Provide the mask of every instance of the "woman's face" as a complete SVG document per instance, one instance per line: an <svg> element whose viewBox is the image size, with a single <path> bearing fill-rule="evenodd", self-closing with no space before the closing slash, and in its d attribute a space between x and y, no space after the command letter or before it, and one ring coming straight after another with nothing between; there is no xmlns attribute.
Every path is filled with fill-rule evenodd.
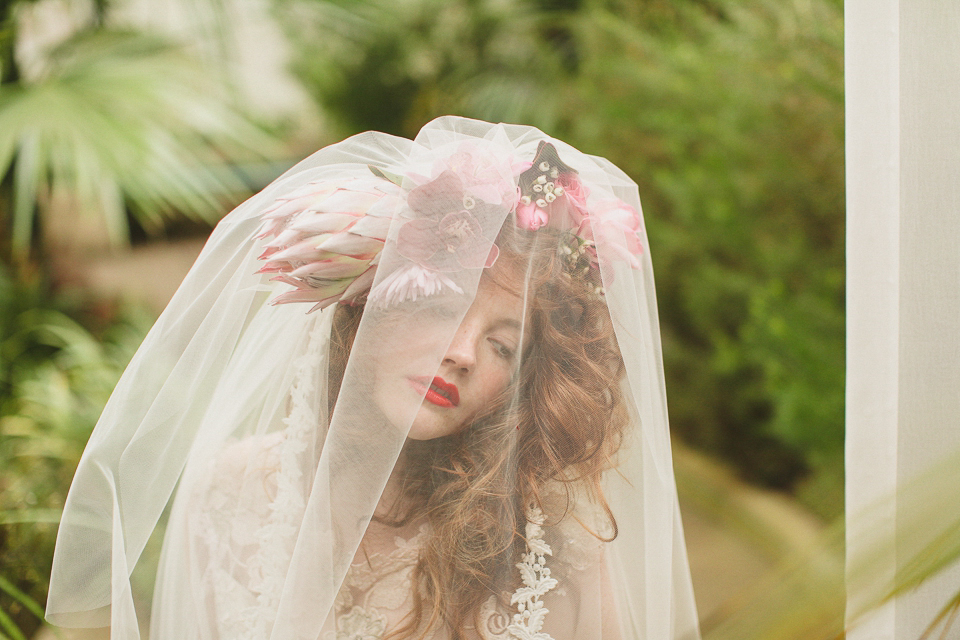
<svg viewBox="0 0 960 640"><path fill-rule="evenodd" d="M524 307L522 298L485 275L481 278L476 296L456 330L448 347L446 341L458 314L452 306L441 302L391 326L389 333L374 356L374 402L390 422L402 429L413 419L407 438L427 440L454 434L469 424L507 388L513 376L521 344Z"/></svg>

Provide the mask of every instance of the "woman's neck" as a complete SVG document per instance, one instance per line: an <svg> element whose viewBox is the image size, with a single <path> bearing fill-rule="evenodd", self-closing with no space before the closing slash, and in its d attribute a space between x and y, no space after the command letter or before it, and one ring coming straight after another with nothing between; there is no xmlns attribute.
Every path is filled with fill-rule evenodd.
<svg viewBox="0 0 960 640"><path fill-rule="evenodd" d="M374 512L374 518L383 521L399 521L404 515L403 511L405 475L407 466L405 450L402 450L381 495Z"/></svg>

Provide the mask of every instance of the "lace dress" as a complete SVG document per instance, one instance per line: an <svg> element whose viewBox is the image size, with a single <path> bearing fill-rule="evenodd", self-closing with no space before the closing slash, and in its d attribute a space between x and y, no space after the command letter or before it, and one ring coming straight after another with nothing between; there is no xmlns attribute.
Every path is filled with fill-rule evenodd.
<svg viewBox="0 0 960 640"><path fill-rule="evenodd" d="M325 632L322 640L380 640L387 630L399 626L412 607L413 572L419 557L421 547L430 533L427 524L399 529L372 522L335 602L336 629ZM476 631L482 640L498 640L511 638L507 631L510 621L510 613L498 605L495 598L491 597L480 614L484 624Z"/></svg>
<svg viewBox="0 0 960 640"><path fill-rule="evenodd" d="M197 618L209 626L198 637L226 640L261 640L269 637L286 568L290 558L303 499L292 488L296 484L283 477L286 438L280 433L237 442L226 450L229 454L211 464L205 478L196 484L187 507L185 535L191 540L187 583L200 586L192 595L184 594L202 609ZM492 595L481 609L478 628L468 631L475 640L563 640L567 638L618 638L620 633L609 629L612 610L604 559L604 544L584 527L584 517L567 517L558 523L543 525L545 516L537 512L527 515L538 521L527 526L528 551L516 569L524 584L517 592L500 599ZM398 528L374 522L370 524L335 600L334 615L328 618L318 640L381 640L389 630L395 629L412 610L413 574L421 549L431 531L423 521ZM184 637L182 631L158 629L155 638ZM430 640L449 640L447 630L437 630ZM250 474L251 466L262 470L262 474ZM508 610L501 600L512 602Z"/></svg>

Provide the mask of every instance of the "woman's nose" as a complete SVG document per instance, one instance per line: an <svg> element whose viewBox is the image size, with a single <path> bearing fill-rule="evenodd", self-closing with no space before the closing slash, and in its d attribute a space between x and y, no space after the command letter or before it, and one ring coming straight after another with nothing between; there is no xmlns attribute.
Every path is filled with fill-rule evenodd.
<svg viewBox="0 0 960 640"><path fill-rule="evenodd" d="M448 348L444 358L444 364L452 366L465 372L472 370L476 363L476 357L477 353L476 344L476 337L475 333L467 323L463 323L456 332L451 343Z"/></svg>

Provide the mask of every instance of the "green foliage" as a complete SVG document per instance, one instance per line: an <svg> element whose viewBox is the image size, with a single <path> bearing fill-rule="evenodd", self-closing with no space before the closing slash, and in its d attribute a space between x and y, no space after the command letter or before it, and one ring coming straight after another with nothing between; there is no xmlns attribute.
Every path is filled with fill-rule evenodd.
<svg viewBox="0 0 960 640"><path fill-rule="evenodd" d="M319 101L349 132L371 128L409 135L434 116L454 112L483 119L532 123L588 152L609 157L640 183L657 276L672 424L686 440L735 462L743 475L765 485L791 489L826 516L842 510L843 379L844 357L842 6L839 0L707 0L634 2L623 0L497 2L493 1L275 0L295 39L297 72Z"/></svg>
<svg viewBox="0 0 960 640"><path fill-rule="evenodd" d="M506 120L520 120L532 105L549 103L542 97L570 61L549 53L554 50L550 38L559 41L563 34L551 32L534 3L493 0L419 0L412 2L392 2L388 0L274 0L276 12L294 47L293 71L344 134L370 129L411 136L431 117L456 111L468 111L479 117L489 109L498 110ZM501 95L511 95L513 106L505 107Z"/></svg>
<svg viewBox="0 0 960 640"><path fill-rule="evenodd" d="M29 248L37 221L53 208L69 206L79 215L102 216L111 244L124 244L128 239L127 210L149 231L159 231L165 219L178 214L214 221L222 211L223 202L245 192L246 184L225 168L230 162L260 157L274 147L274 141L224 99L224 89L200 64L171 42L143 32L109 29L96 23L75 33L46 54L42 70L22 78L12 53L17 38L15 14L9 6L4 12L4 38L0 42L9 57L0 89L0 221L10 234L10 249L21 256Z"/></svg>
<svg viewBox="0 0 960 640"><path fill-rule="evenodd" d="M672 29L650 30L598 6L578 30L583 52L575 97L563 112L579 114L561 125L582 145L607 155L638 180L645 202L658 282L673 425L687 440L732 459L746 476L769 485L795 488L826 516L842 510L844 237L843 111L842 92L842 14L834 2L788 3L760 0L743 3L716 0L709 9L687 4ZM810 470L809 487L795 485Z"/></svg>
<svg viewBox="0 0 960 640"><path fill-rule="evenodd" d="M53 297L39 276L20 283L0 268L0 414L0 608L9 618L3 625L5 634L16 637L7 624L14 625L29 637L40 623L38 603L45 600L56 530L67 489L83 449L102 407L143 336L150 319L128 311L113 320L115 309L100 309L98 314L84 313L77 303L63 297ZM77 322L78 316L89 325L103 325L94 333Z"/></svg>
<svg viewBox="0 0 960 640"><path fill-rule="evenodd" d="M900 483L895 494L884 496L863 511L836 520L811 547L791 554L777 570L702 624L703 640L838 640L845 632L870 622L872 613L890 602L908 595L934 578L941 577L935 589L947 599L929 620L918 617L920 610L913 611L913 622L927 625L916 640L956 637L960 624L960 590L952 594L943 572L955 569L960 550L960 451L953 451L912 479ZM847 546L845 523L857 532L855 545ZM900 601L900 609L910 609L910 600Z"/></svg>

